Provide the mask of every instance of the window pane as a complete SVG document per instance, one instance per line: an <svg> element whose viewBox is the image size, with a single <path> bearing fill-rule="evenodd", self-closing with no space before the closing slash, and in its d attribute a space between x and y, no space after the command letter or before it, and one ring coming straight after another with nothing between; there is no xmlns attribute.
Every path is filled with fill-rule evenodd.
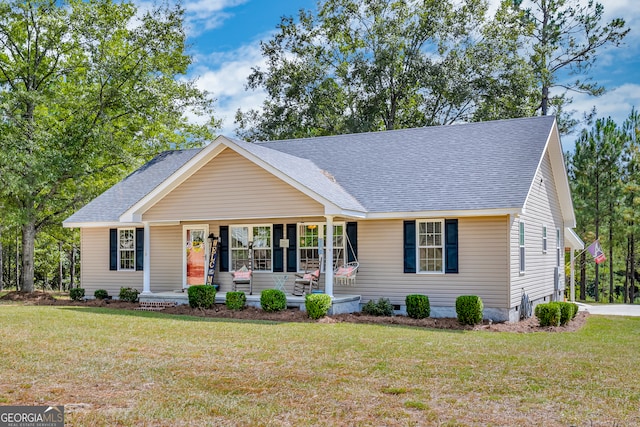
<svg viewBox="0 0 640 427"><path fill-rule="evenodd" d="M248 248L248 240L249 242L248 233L248 227L231 227L231 248Z"/></svg>
<svg viewBox="0 0 640 427"><path fill-rule="evenodd" d="M265 226L259 227L253 227L253 248L271 248L271 227Z"/></svg>

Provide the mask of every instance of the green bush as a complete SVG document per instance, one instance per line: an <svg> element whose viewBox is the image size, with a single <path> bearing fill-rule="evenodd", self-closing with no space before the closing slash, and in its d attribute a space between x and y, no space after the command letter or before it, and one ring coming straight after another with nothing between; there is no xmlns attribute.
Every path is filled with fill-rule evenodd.
<svg viewBox="0 0 640 427"><path fill-rule="evenodd" d="M70 289L70 296L71 300L76 301L80 301L84 299L85 294L85 290L82 288L74 288Z"/></svg>
<svg viewBox="0 0 640 427"><path fill-rule="evenodd" d="M331 306L332 302L330 296L326 294L307 294L305 298L305 307L309 317L312 319L318 319L326 315Z"/></svg>
<svg viewBox="0 0 640 427"><path fill-rule="evenodd" d="M99 289L94 292L94 297L97 299L107 299L109 296L107 291L103 289Z"/></svg>
<svg viewBox="0 0 640 427"><path fill-rule="evenodd" d="M579 306L575 303L569 303L572 307L573 311L572 316L572 320L576 316L579 310Z"/></svg>
<svg viewBox="0 0 640 427"><path fill-rule="evenodd" d="M246 297L245 293L240 291L241 292L227 292L226 297L225 303L228 309L233 310L240 310L244 309L246 302Z"/></svg>
<svg viewBox="0 0 640 427"><path fill-rule="evenodd" d="M190 307L194 308L209 309L214 306L215 300L215 287L208 285L191 285L187 291L188 295L188 299Z"/></svg>
<svg viewBox="0 0 640 427"><path fill-rule="evenodd" d="M535 316L538 318L540 326L544 327L549 326L559 326L561 318L561 306L557 303L553 302L549 303L538 304L535 309Z"/></svg>
<svg viewBox="0 0 640 427"><path fill-rule="evenodd" d="M557 303L560 307L561 312L560 319L560 325L563 326L569 323L569 321L573 319L574 315L574 308L572 303L566 302L557 302Z"/></svg>
<svg viewBox="0 0 640 427"><path fill-rule="evenodd" d="M409 317L417 319L428 318L430 315L430 304L428 296L424 295L416 294L407 295L405 299L407 314Z"/></svg>
<svg viewBox="0 0 640 427"><path fill-rule="evenodd" d="M376 316L393 316L394 312L393 306L388 299L384 298L380 298L376 303L372 300L368 301L362 308L362 311L364 314Z"/></svg>
<svg viewBox="0 0 640 427"><path fill-rule="evenodd" d="M284 292L280 290L274 289L268 289L261 292L260 301L262 309L267 312L275 312L282 311L286 309L286 296Z"/></svg>
<svg viewBox="0 0 640 427"><path fill-rule="evenodd" d="M480 297L473 295L465 295L457 297L456 301L456 310L458 321L463 324L468 325L473 325L481 323L483 318L483 303Z"/></svg>
<svg viewBox="0 0 640 427"><path fill-rule="evenodd" d="M134 303L138 301L139 290L128 287L121 287L119 294L119 298L121 301L130 302Z"/></svg>
<svg viewBox="0 0 640 427"><path fill-rule="evenodd" d="M569 302L560 302L556 303L559 304L561 309L560 325L565 325L569 323L573 319L574 319L578 312L579 308L577 304Z"/></svg>

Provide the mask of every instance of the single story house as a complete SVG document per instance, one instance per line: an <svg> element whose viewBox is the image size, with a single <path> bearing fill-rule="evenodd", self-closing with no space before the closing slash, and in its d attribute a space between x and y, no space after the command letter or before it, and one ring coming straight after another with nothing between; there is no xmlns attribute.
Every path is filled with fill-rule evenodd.
<svg viewBox="0 0 640 427"><path fill-rule="evenodd" d="M69 217L63 226L81 228L81 284L89 296L98 288L116 296L121 286L137 287L144 295L167 292L206 282L209 248L205 240L211 233L221 240L214 280L223 292L232 290L232 271L251 261L254 294L274 286L273 275L290 274L285 289L293 287L293 273L304 271L307 262L324 256L325 271L319 285L329 296L359 295L362 303L384 297L403 312L407 294L424 294L430 297L433 316L455 317L455 298L461 295L480 295L485 305L485 317L497 320L518 320L523 293L535 303L560 298L564 290L564 247L578 248L581 243L571 229L576 224L556 119L550 116L258 143L250 143L221 136L202 149L179 150L162 153ZM360 263L355 283L335 282L331 268L354 259Z"/></svg>

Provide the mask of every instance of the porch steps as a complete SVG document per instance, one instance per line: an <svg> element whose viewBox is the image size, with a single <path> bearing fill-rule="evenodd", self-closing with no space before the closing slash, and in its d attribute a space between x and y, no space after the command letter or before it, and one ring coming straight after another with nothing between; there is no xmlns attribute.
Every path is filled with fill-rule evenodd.
<svg viewBox="0 0 640 427"><path fill-rule="evenodd" d="M141 301L140 306L136 308L136 310L151 311L161 311L169 307L176 307L176 302L170 301Z"/></svg>

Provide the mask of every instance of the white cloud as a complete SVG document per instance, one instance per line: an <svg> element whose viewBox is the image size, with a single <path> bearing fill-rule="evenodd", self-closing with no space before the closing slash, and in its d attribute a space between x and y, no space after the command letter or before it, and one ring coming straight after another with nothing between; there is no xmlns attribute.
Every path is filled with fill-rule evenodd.
<svg viewBox="0 0 640 427"><path fill-rule="evenodd" d="M244 46L231 52L215 52L206 56L200 56L196 65L191 71L191 75L197 76L196 84L199 89L208 91L217 99L215 117L222 120L222 128L220 133L229 136L235 136L234 126L235 113L239 108L245 111L252 109L260 109L265 98L265 93L261 90L245 90L247 78L252 73L252 67L264 65L264 61L258 43Z"/></svg>

